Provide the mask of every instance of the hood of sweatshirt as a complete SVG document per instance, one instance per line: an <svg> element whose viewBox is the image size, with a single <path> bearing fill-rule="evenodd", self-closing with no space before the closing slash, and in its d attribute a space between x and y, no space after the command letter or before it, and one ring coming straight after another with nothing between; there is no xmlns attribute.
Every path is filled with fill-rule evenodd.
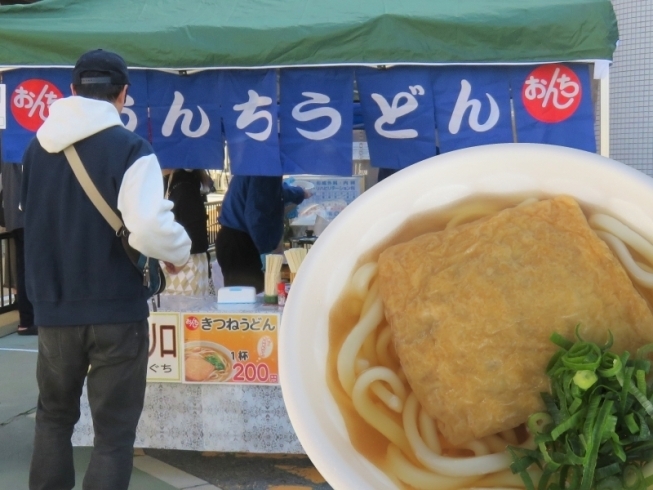
<svg viewBox="0 0 653 490"><path fill-rule="evenodd" d="M123 125L118 111L114 105L108 102L77 96L72 96L55 101L49 108L49 116L37 132L36 137L43 148L49 153L57 153L69 146L112 126Z"/></svg>

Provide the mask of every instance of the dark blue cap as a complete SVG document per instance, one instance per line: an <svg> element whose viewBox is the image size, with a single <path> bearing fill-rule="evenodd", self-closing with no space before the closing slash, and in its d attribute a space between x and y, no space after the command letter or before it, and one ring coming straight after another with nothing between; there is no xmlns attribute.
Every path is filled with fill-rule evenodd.
<svg viewBox="0 0 653 490"><path fill-rule="evenodd" d="M84 53L78 60L73 70L72 81L73 85L100 84L127 85L130 83L126 64L123 58L117 54L109 51L105 51L101 49L97 49ZM87 77L83 75L88 72L98 72L103 75L94 74Z"/></svg>

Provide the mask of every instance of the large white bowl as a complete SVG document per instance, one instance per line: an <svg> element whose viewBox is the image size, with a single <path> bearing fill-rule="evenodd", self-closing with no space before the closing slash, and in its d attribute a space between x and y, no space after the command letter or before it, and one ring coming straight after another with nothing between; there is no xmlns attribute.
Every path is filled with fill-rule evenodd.
<svg viewBox="0 0 653 490"><path fill-rule="evenodd" d="M438 209L475 194L568 194L583 202L601 208L648 236L653 236L653 179L626 165L586 152L556 146L531 144L503 144L470 148L437 156L416 164L379 183L353 202L327 227L307 256L297 276L283 314L279 342L280 378L284 399L291 422L304 449L316 467L335 490L396 490L395 485L380 471L355 450L351 444L341 414L326 384L326 363L328 348L328 322L329 312L351 274L358 258L393 232L409 217L425 211Z"/></svg>

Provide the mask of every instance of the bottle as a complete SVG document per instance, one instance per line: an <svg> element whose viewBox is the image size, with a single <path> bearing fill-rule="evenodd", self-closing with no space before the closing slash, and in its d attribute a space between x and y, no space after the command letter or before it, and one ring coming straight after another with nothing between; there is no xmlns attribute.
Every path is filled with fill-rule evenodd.
<svg viewBox="0 0 653 490"><path fill-rule="evenodd" d="M285 283L280 281L277 285L277 301L279 306L284 306L286 301L286 292Z"/></svg>

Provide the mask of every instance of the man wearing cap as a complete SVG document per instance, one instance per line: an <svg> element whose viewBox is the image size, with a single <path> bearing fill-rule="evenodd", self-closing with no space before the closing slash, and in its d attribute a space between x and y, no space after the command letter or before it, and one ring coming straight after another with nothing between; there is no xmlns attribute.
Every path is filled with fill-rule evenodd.
<svg viewBox="0 0 653 490"><path fill-rule="evenodd" d="M71 490L75 485L71 436L79 414L80 398L85 378L95 432L94 447L83 484L83 490L127 490L131 474L136 427L143 407L148 353L147 293L141 276L128 257L118 237L84 192L62 151L72 144L93 182L108 204L119 211L128 231L130 245L145 255L165 261L172 273L188 261L191 242L184 229L174 221L171 202L165 201L159 163L148 143L125 128L120 118L129 82L126 64L118 54L95 49L80 56L73 71L72 96L53 102L48 118L30 144L23 158L24 170L21 205L24 211L26 279L27 293L34 306L35 323L39 328L39 349L37 365L39 395L29 490Z"/></svg>

